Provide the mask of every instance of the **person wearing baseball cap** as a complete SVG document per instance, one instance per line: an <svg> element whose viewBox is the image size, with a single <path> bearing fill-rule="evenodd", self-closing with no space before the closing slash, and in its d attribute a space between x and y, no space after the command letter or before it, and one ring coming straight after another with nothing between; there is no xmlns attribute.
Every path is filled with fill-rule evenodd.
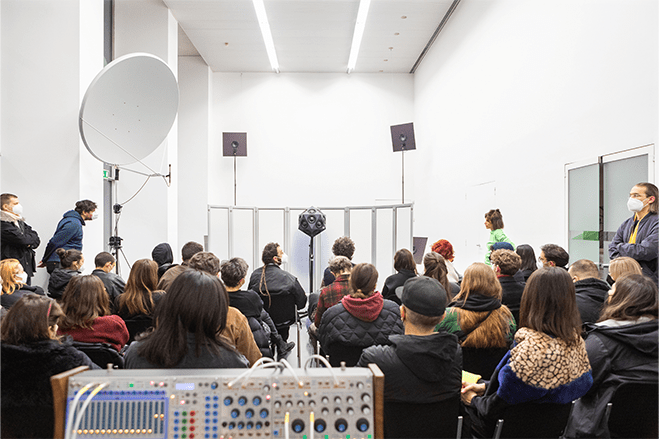
<svg viewBox="0 0 659 439"><path fill-rule="evenodd" d="M442 285L435 279L424 276L407 279L402 289L400 311L405 330L404 335L391 335L389 338L392 344L387 346L380 345L365 348L357 365L365 368L371 363L375 363L381 369L385 376L384 398L385 402L385 437L400 437L392 435L392 431L400 431L402 422L409 428L410 422L409 416L388 414L387 405L399 407L449 402L449 408L442 410L442 414L415 424L414 431L406 430L406 437L438 437L438 424L442 424L440 429L455 432L459 406L458 402L462 384L462 353L456 336L445 331L434 332L435 328L444 317L447 300L447 295Z"/></svg>

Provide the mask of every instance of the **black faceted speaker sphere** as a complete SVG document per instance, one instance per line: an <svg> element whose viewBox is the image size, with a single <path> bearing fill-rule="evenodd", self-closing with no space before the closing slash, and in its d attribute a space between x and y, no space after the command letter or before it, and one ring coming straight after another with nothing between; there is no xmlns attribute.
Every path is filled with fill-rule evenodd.
<svg viewBox="0 0 659 439"><path fill-rule="evenodd" d="M314 237L326 229L326 217L322 212L314 207L311 207L299 215L298 226L299 230L311 237Z"/></svg>

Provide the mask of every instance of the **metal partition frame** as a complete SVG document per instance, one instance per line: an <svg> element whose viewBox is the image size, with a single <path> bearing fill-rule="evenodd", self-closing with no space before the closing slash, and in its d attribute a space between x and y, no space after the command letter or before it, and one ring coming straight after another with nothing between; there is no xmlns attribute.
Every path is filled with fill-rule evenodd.
<svg viewBox="0 0 659 439"><path fill-rule="evenodd" d="M259 221L260 213L264 211L281 211L284 217L283 244L285 250L291 248L291 211L305 211L309 207L285 207L265 208L241 206L208 205L207 211L208 219L208 249L213 248L213 236L211 231L212 220L211 215L214 210L226 211L228 221L227 234L227 253L230 257L234 255L235 221L234 216L237 211L252 211L252 231L253 253L252 267L257 267L261 265L260 256L262 245L259 241L260 222ZM403 204L366 206L334 207L318 207L322 212L343 211L344 222L343 229L344 236L350 236L351 212L364 210L371 211L371 263L376 266L377 258L377 212L383 210L390 210L392 215L392 237L391 260L399 248L398 235L399 220L398 215L400 209L410 209L409 225L410 229L409 242L399 243L403 246L408 246L411 250L413 243L413 225L414 203L407 203ZM320 266L316 264L314 277L319 278ZM314 240L315 248L319 248ZM319 234L313 239L319 239Z"/></svg>

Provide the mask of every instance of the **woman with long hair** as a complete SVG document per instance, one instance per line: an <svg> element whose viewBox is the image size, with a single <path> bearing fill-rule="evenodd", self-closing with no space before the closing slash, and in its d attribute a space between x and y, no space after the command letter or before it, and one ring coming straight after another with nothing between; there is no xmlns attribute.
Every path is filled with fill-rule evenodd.
<svg viewBox="0 0 659 439"><path fill-rule="evenodd" d="M634 259L630 257L619 257L611 260L609 267L609 274L614 283L619 277L624 275L635 274L643 274L642 269L639 263Z"/></svg>
<svg viewBox="0 0 659 439"><path fill-rule="evenodd" d="M318 330L318 335L323 351L329 355L332 366L338 366L341 361L345 361L347 366L354 366L360 358L363 348L373 345L390 345L389 335L404 333L399 307L394 302L384 299L380 293L375 290L379 273L372 264L362 263L354 267L349 275L350 294L343 297L338 304L328 309L323 313Z"/></svg>
<svg viewBox="0 0 659 439"><path fill-rule="evenodd" d="M38 286L31 286L26 284L27 280L27 275L19 261L16 259L5 259L0 262L0 277L2 280L2 289L0 299L0 303L4 309L8 309L24 296L31 293L40 295L44 295L43 289Z"/></svg>
<svg viewBox="0 0 659 439"><path fill-rule="evenodd" d="M127 324L130 336L129 342L134 340L136 335L152 326L153 315L157 305L165 293L156 289L158 281L157 273L158 267L155 261L147 259L142 259L135 262L132 267L126 285L124 292L116 300L117 313Z"/></svg>
<svg viewBox="0 0 659 439"><path fill-rule="evenodd" d="M388 277L385 281L382 291L382 296L386 299L393 301L399 305L402 305L400 298L397 297L396 292L396 288L403 286L408 279L418 275L415 261L412 252L407 249L399 249L394 256L394 267L396 273Z"/></svg>
<svg viewBox="0 0 659 439"><path fill-rule="evenodd" d="M639 382L656 385L659 380L658 348L659 342L658 287L651 279L640 274L622 275L617 279L604 306L598 322L593 324L586 324L586 348L593 373L593 386L576 404L566 431L566 437L609 437L610 433L604 418L606 407L619 387L624 383ZM656 391L652 394L637 396L657 399Z"/></svg>
<svg viewBox="0 0 659 439"><path fill-rule="evenodd" d="M443 287L447 294L448 304L452 301L454 296L458 294L461 288L456 283L449 281L448 274L448 268L446 259L440 254L436 252L430 252L425 255L423 260L424 270L424 276L430 277L438 280Z"/></svg>
<svg viewBox="0 0 659 439"><path fill-rule="evenodd" d="M189 269L183 272L174 280L169 290L156 310L154 329L140 336L136 342L131 344L125 355L127 368L139 369L146 368L244 368L248 367L247 359L239 353L219 334L226 326L228 307L228 294L218 277L198 270Z"/></svg>
<svg viewBox="0 0 659 439"><path fill-rule="evenodd" d="M490 266L490 256L492 249L492 245L498 242L506 242L512 245L514 250L514 244L503 231L504 225L501 212L497 209L492 209L485 214L485 220L484 224L486 229L490 230L490 235L486 247L485 263Z"/></svg>
<svg viewBox="0 0 659 439"><path fill-rule="evenodd" d="M532 273L537 270L536 256L533 249L530 245L526 244L518 245L515 251L522 258L522 263L520 269L524 282L526 282Z"/></svg>
<svg viewBox="0 0 659 439"><path fill-rule="evenodd" d="M61 299L63 293L71 278L81 274L84 263L84 257L81 251L74 249L64 250L66 249L59 248L55 252L59 258L61 264L56 268L54 269L49 278L48 289L49 296L56 299Z"/></svg>
<svg viewBox="0 0 659 439"><path fill-rule="evenodd" d="M14 304L3 319L1 330L1 375L2 437L39 438L52 437L54 429L53 398L49 377L79 366L88 366L94 369L99 369L86 355L73 347L69 339L62 340L57 335L58 322L64 316L60 306L53 300L44 296L27 294Z"/></svg>
<svg viewBox="0 0 659 439"><path fill-rule="evenodd" d="M462 277L454 267L453 265L454 257L454 249L452 245L448 240L444 239L440 239L433 244L431 248L432 252L438 253L444 257L448 272L447 276L448 276L450 282L453 282L457 284L461 281Z"/></svg>
<svg viewBox="0 0 659 439"><path fill-rule="evenodd" d="M62 296L62 306L64 315L60 322L58 334L63 335L69 335L76 341L90 343L109 343L118 353L129 340L129 334L125 322L119 316L110 314L109 298L102 281L96 275L83 275L72 278Z"/></svg>
<svg viewBox="0 0 659 439"><path fill-rule="evenodd" d="M519 404L536 403L544 407L559 408L561 413L567 413L572 402L585 394L592 385L592 375L584 342L580 335L581 322L576 302L573 281L565 269L557 267L539 269L530 277L523 294L520 311L520 328L515 335L515 346L506 354L492 375L489 383L477 384L463 383L462 397L472 425L472 432L481 437L489 437L497 421L506 408ZM558 426L557 438L565 424Z"/></svg>

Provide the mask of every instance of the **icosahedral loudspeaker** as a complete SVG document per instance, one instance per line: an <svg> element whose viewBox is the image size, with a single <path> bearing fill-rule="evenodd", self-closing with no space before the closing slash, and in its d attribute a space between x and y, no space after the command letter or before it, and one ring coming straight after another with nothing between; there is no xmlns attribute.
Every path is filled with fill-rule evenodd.
<svg viewBox="0 0 659 439"><path fill-rule="evenodd" d="M299 219L298 226L299 230L311 237L314 237L326 229L326 217L320 210L314 207L311 207L299 215Z"/></svg>

